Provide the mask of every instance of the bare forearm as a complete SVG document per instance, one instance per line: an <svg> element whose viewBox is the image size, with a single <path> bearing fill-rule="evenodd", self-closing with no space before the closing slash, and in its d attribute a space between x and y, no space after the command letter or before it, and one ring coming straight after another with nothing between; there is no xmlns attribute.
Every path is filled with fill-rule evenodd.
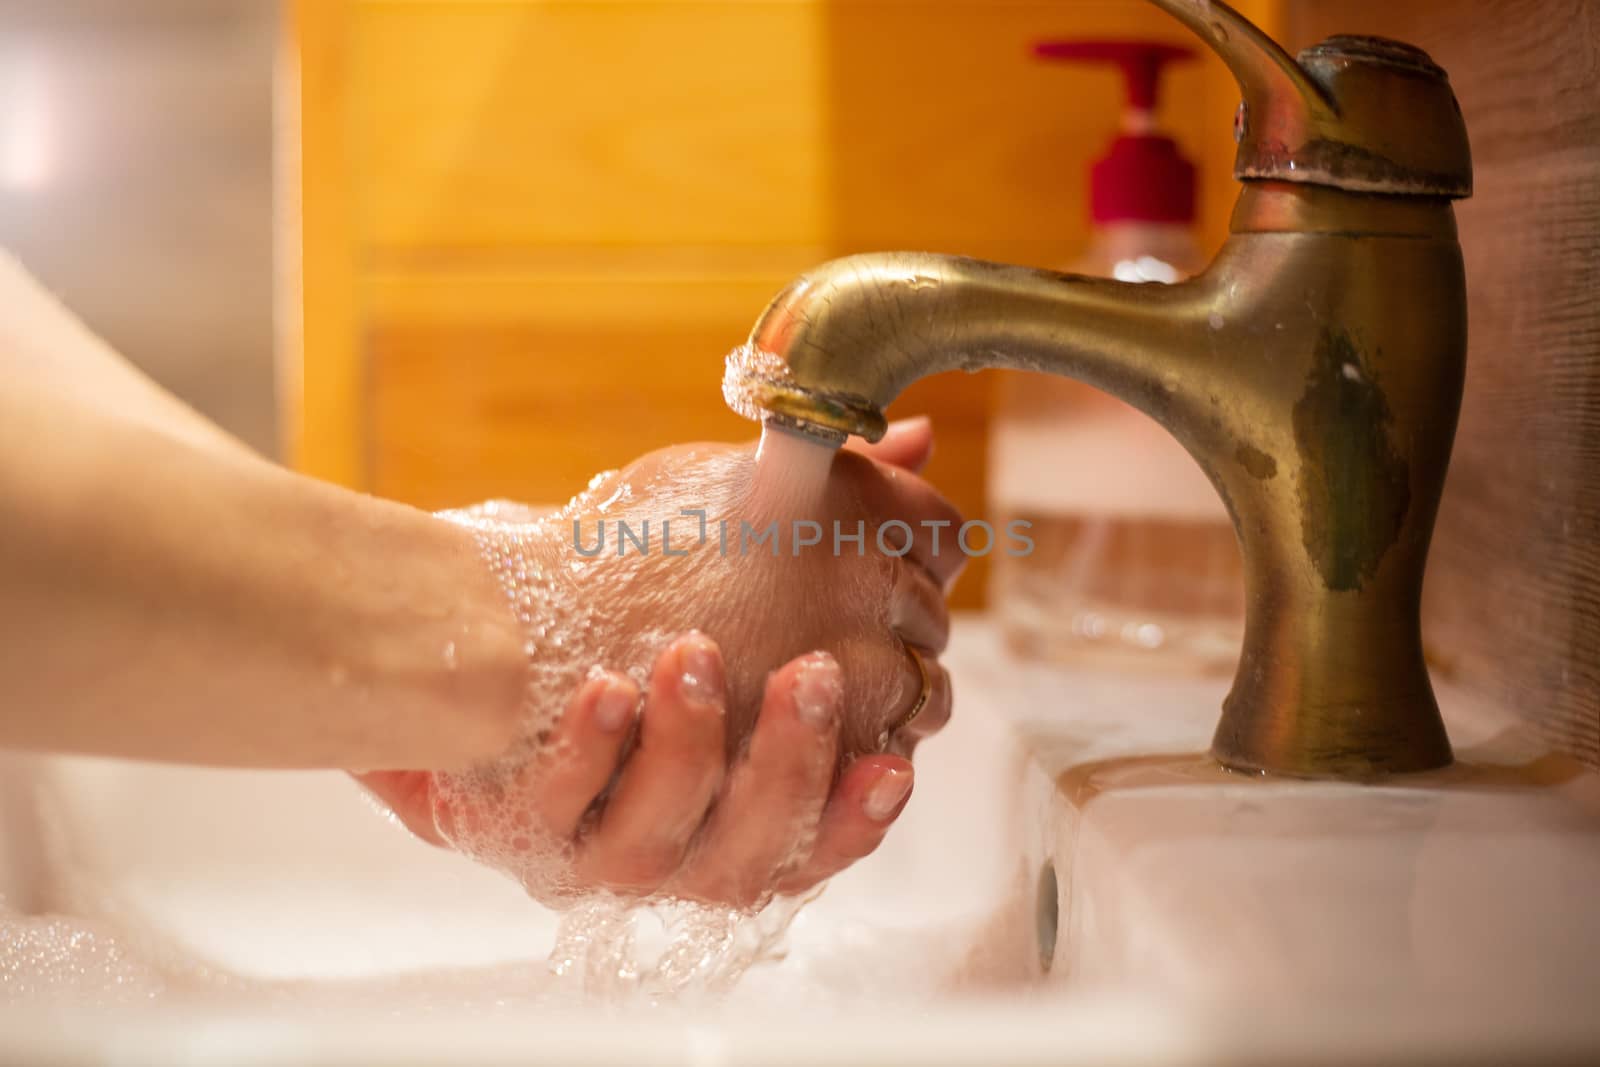
<svg viewBox="0 0 1600 1067"><path fill-rule="evenodd" d="M467 532L423 513L313 482L235 449L209 447L191 430L166 431L147 419L118 417L53 390L13 385L0 398L0 744L227 765L373 767L453 767L498 751L510 735L525 680L521 642L501 591L489 577Z"/></svg>

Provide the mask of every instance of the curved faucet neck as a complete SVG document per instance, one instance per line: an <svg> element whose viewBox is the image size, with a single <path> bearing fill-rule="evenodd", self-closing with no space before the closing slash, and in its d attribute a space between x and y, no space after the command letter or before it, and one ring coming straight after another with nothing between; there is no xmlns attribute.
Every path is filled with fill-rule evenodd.
<svg viewBox="0 0 1600 1067"><path fill-rule="evenodd" d="M1229 766L1295 775L1363 778L1443 766L1452 758L1422 658L1419 613L1423 569L1459 409L1465 354L1465 288L1452 211L1445 199L1367 196L1276 182L1247 186L1234 214L1234 231L1205 273L1182 284L1142 285L927 254L861 255L824 265L778 297L750 338L773 358L753 362L790 418L842 432L861 432L912 380L945 370L1005 367L1063 375L1097 386L1146 412L1174 435L1201 464L1228 508L1243 547L1249 608L1240 665L1212 751Z"/></svg>

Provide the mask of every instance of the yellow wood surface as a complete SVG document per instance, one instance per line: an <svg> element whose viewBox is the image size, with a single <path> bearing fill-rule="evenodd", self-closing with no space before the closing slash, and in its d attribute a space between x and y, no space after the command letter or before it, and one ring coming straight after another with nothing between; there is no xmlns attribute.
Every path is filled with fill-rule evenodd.
<svg viewBox="0 0 1600 1067"><path fill-rule="evenodd" d="M371 446L366 417L370 397L365 386L356 297L358 244L351 204L354 179L346 149L349 91L349 13L345 4L320 0L291 0L284 6L284 40L279 56L277 145L279 204L277 243L280 259L279 345L279 405L282 421L282 454L297 468L330 481L358 488L366 483L365 456Z"/></svg>
<svg viewBox="0 0 1600 1067"><path fill-rule="evenodd" d="M1137 0L294 0L289 24L298 43L304 360L288 360L290 454L310 472L431 508L499 494L547 503L566 499L596 471L673 440L746 437L755 429L725 411L717 387L723 353L741 341L764 303L794 274L832 255L898 246L1054 266L1071 261L1086 240L1085 169L1117 129L1122 87L1112 70L1037 63L1028 48L1038 37L1117 34L1186 40L1178 24ZM1237 96L1220 63L1209 59L1174 69L1163 92L1162 121L1202 169L1201 229L1208 243L1220 240L1233 197L1229 127ZM987 377L946 376L914 387L890 413L933 412L941 439L931 476L971 515L983 513ZM964 581L957 602L974 605L982 593L982 567ZM1258 16L1276 2L1243 3Z"/></svg>

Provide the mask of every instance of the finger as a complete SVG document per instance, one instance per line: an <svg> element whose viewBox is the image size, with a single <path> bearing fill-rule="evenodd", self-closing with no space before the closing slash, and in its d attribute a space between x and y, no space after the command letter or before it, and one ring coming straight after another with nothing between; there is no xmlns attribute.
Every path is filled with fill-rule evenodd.
<svg viewBox="0 0 1600 1067"><path fill-rule="evenodd" d="M918 565L898 566L890 601L890 626L906 642L937 655L947 646L949 631L949 610L943 593L925 569Z"/></svg>
<svg viewBox="0 0 1600 1067"><path fill-rule="evenodd" d="M913 472L921 472L931 457L934 445L931 421L927 416L915 416L890 422L881 440L870 443L859 437L851 437L843 447L878 462Z"/></svg>
<svg viewBox="0 0 1600 1067"><path fill-rule="evenodd" d="M443 847L447 844L435 824L432 809L432 775L424 771L376 771L352 774L353 778L386 806L399 821L417 837L433 845Z"/></svg>
<svg viewBox="0 0 1600 1067"><path fill-rule="evenodd" d="M835 874L874 851L907 802L915 779L911 761L892 755L868 755L855 760L842 775L825 810L815 845L809 859L779 880L779 893L800 893Z"/></svg>
<svg viewBox="0 0 1600 1067"><path fill-rule="evenodd" d="M866 469L856 465L873 462L851 453L840 453L832 468L836 476L854 479L861 495L861 502L881 526L895 519L910 529L897 526L872 531L872 535L888 553L899 554L929 570L941 587L947 588L960 572L965 561L958 540L963 521L960 512L927 482L910 472L882 464Z"/></svg>
<svg viewBox="0 0 1600 1067"><path fill-rule="evenodd" d="M644 895L659 887L677 868L724 776L725 682L721 656L714 641L694 631L672 642L655 661L640 725L638 745L628 759L594 833L586 839L578 855L577 872L583 880L621 892Z"/></svg>
<svg viewBox="0 0 1600 1067"><path fill-rule="evenodd" d="M756 905L771 891L778 869L798 855L809 855L828 796L837 758L844 687L839 665L827 652L815 652L790 662L768 677L761 711L744 760L734 770L713 811L681 887L683 895L743 909Z"/></svg>
<svg viewBox="0 0 1600 1067"><path fill-rule="evenodd" d="M640 694L638 686L628 677L596 667L579 687L558 724L551 742L542 750L541 757L518 775L527 777L532 818L537 819L547 833L562 841L571 837L588 808L612 779L625 743L636 720Z"/></svg>

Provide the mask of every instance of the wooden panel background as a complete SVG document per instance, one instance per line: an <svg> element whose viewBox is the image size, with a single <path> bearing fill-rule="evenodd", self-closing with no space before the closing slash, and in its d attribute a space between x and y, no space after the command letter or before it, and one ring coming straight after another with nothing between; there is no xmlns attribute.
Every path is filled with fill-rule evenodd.
<svg viewBox="0 0 1600 1067"><path fill-rule="evenodd" d="M1470 355L1462 418L1427 578L1426 607L1430 644L1444 654L1447 669L1497 703L1522 712L1552 741L1592 766L1600 766L1600 338L1600 5L1587 0L1510 0L1490 6L1443 0L1341 0L1338 4L1298 0L1289 6L1289 37L1302 46L1333 32L1374 32L1418 44L1448 70L1466 118L1475 160L1475 196L1458 207L1469 289Z"/></svg>
<svg viewBox="0 0 1600 1067"><path fill-rule="evenodd" d="M284 5L284 32L278 60L276 145L278 290L279 402L283 457L296 468L329 481L363 489L367 484L364 459L367 449L366 388L355 303L357 249L351 208L354 180L347 151L349 22L345 4L292 0Z"/></svg>
<svg viewBox="0 0 1600 1067"><path fill-rule="evenodd" d="M1113 71L1040 64L1028 56L1034 38L1070 34L1141 35L1183 42L1183 28L1141 0L295 0L288 25L299 71L298 138L284 147L298 158L305 345L287 362L292 452L303 469L432 509L501 494L545 503L565 499L598 471L675 440L748 438L755 428L725 410L718 389L723 355L742 340L762 306L794 275L834 255L899 246L1053 265L1074 259L1086 239L1084 169L1116 129L1122 89ZM1161 117L1202 169L1202 230L1219 242L1232 199L1230 122L1237 95L1220 63L1208 58L1172 71ZM948 374L913 386L890 414L932 413L940 444L928 475L970 515L983 514L989 380ZM964 577L956 603L976 606L986 585L981 565ZM1254 0L1256 15L1275 10L1277 0Z"/></svg>

